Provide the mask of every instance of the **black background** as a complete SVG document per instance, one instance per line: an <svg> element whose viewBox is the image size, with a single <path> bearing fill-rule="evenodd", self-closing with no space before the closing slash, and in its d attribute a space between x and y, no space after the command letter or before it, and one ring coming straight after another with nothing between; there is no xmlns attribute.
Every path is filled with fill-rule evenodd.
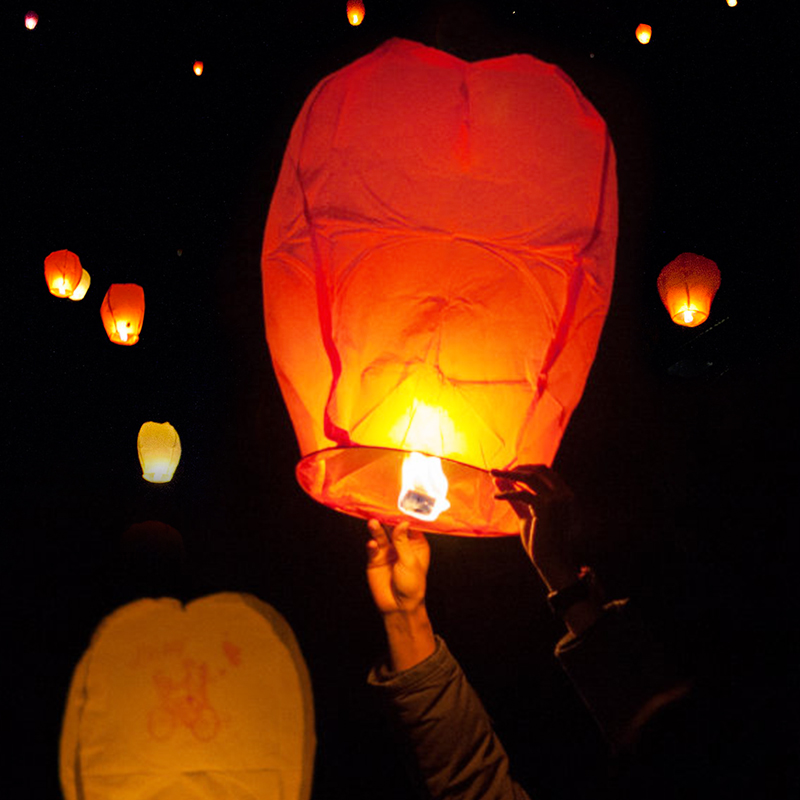
<svg viewBox="0 0 800 800"><path fill-rule="evenodd" d="M586 525L578 550L594 565L612 595L634 594L679 662L708 681L724 700L708 723L709 765L745 760L755 797L797 790L797 735L791 673L796 661L796 524L790 503L796 492L797 268L796 44L783 4L743 0L733 10L722 1L600 3L581 0L477 3L487 17L475 27L466 4L369 2L362 26L348 26L342 2L106 2L38 3L39 26L26 31L23 5L3 4L5 220L3 266L5 487L4 594L12 751L26 797L58 797L58 735L70 674L101 617L142 593L120 556L119 536L134 521L161 519L182 532L188 554L186 597L222 590L251 591L285 614L309 663L315 695L318 741L313 798L412 797L397 746L363 682L385 644L363 577L365 525L313 503L293 481L298 448L268 360L261 311L260 248L268 206L292 122L313 85L396 34L448 48L469 59L525 51L562 66L608 121L619 159L620 227L615 292L595 365L555 465L582 498ZM580 797L593 788L605 772L602 745L586 713L551 655L560 632L518 541L431 537L430 614L488 706L522 783L542 797ZM687 250L716 260L723 278L708 324L692 330L673 326L656 293L656 277L665 263ZM147 311L140 343L130 348L110 344L99 320L100 301L110 283L137 282L146 289ZM140 424L149 419L174 423L182 439L183 457L172 483L157 487L142 481L134 444ZM77 253L93 280L87 298L76 304L50 296L42 276L43 258L64 247ZM633 36L639 21L653 25L653 41L642 47ZM200 79L191 70L196 58L206 63Z"/></svg>

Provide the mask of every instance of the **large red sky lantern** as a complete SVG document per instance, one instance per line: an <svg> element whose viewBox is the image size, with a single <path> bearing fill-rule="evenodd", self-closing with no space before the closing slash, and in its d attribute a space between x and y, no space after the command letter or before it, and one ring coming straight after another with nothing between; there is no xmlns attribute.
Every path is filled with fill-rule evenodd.
<svg viewBox="0 0 800 800"><path fill-rule="evenodd" d="M603 119L559 68L522 54L473 63L410 41L394 39L319 83L307 100L293 128L269 212L262 261L266 330L274 367L292 420L302 456L295 472L302 487L314 498L338 511L393 523L406 518L424 530L480 536L516 534L517 520L507 503L493 499L497 490L488 470L526 463L552 463L568 420L581 396L611 298L617 227L617 199L614 151Z"/></svg>

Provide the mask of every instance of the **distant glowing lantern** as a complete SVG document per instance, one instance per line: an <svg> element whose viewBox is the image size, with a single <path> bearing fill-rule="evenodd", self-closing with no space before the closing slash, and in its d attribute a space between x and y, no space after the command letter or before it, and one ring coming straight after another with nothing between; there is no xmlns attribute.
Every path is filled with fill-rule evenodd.
<svg viewBox="0 0 800 800"><path fill-rule="evenodd" d="M721 282L720 272L715 262L702 256L691 253L683 253L664 267L658 277L657 283L660 296L674 323L688 327L695 327L705 322L709 315L712 302Z"/></svg>
<svg viewBox="0 0 800 800"><path fill-rule="evenodd" d="M362 0L348 0L346 7L348 20L352 26L357 26L361 24L365 15L365 8Z"/></svg>
<svg viewBox="0 0 800 800"><path fill-rule="evenodd" d="M25 25L28 30L32 30L38 25L39 17L37 13L33 11L29 11L25 16Z"/></svg>
<svg viewBox="0 0 800 800"><path fill-rule="evenodd" d="M90 286L91 281L90 274L83 268L81 278L78 284L69 298L71 301L78 301L84 298Z"/></svg>
<svg viewBox="0 0 800 800"><path fill-rule="evenodd" d="M101 307L101 315L106 332L112 342L123 345L133 345L138 342L143 322L145 307L144 292L141 286L134 284L112 284L106 294Z"/></svg>
<svg viewBox="0 0 800 800"><path fill-rule="evenodd" d="M171 481L181 457L181 446L180 439L176 430L169 422L160 423L149 421L142 425L139 432L137 442L138 453L144 480L153 483L165 483Z"/></svg>
<svg viewBox="0 0 800 800"><path fill-rule="evenodd" d="M737 4L737 0L726 0L728 6L731 7L735 7Z"/></svg>
<svg viewBox="0 0 800 800"><path fill-rule="evenodd" d="M202 75L204 66L202 61L194 61L193 68L194 74L198 76Z"/></svg>
<svg viewBox="0 0 800 800"><path fill-rule="evenodd" d="M485 536L517 534L517 518L507 503L496 501L490 470L525 463L551 463L592 364L611 294L617 226L617 200L614 152L603 119L559 69L522 54L473 64L416 43L395 39L319 84L296 121L269 211L262 261L266 330L273 363L300 445L297 479L310 496L339 511L392 524L411 517L418 528L447 533Z"/></svg>
<svg viewBox="0 0 800 800"><path fill-rule="evenodd" d="M44 265L45 276L49 290L55 297L68 298L73 294L81 282L84 271L77 255L68 250L60 250L52 253L45 258Z"/></svg>
<svg viewBox="0 0 800 800"><path fill-rule="evenodd" d="M187 800L308 800L311 793L315 744L313 697L307 666L290 625L275 609L250 594L221 593L203 597L184 605L174 598L141 599L117 609L100 623L73 673L62 724L59 762L60 782L65 800L92 798Z"/></svg>
<svg viewBox="0 0 800 800"><path fill-rule="evenodd" d="M652 29L650 25L646 24L639 24L636 29L636 37L638 41L642 44L646 44L650 42L651 37L652 33Z"/></svg>

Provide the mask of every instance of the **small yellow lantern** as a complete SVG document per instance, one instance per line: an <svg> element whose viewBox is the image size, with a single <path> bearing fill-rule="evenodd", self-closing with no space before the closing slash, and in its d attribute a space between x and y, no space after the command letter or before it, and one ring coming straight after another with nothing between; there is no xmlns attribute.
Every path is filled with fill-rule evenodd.
<svg viewBox="0 0 800 800"><path fill-rule="evenodd" d="M650 41L652 33L652 29L650 25L646 24L639 24L636 29L636 37L638 41L642 44L646 44Z"/></svg>
<svg viewBox="0 0 800 800"><path fill-rule="evenodd" d="M28 30L33 30L37 26L39 19L38 14L34 11L29 11L25 17L25 25Z"/></svg>
<svg viewBox="0 0 800 800"><path fill-rule="evenodd" d="M142 287L136 284L111 284L101 306L101 315L106 332L112 342L123 345L132 345L138 342L143 322L145 308L144 293Z"/></svg>
<svg viewBox="0 0 800 800"><path fill-rule="evenodd" d="M54 251L45 258L44 265L45 277L51 294L57 297L66 298L71 296L82 280L83 269L77 255L68 250Z"/></svg>
<svg viewBox="0 0 800 800"><path fill-rule="evenodd" d="M171 481L180 459L181 453L181 445L177 431L169 422L159 423L148 421L143 424L138 435L137 444L139 459L145 480L152 483L165 483Z"/></svg>
<svg viewBox="0 0 800 800"><path fill-rule="evenodd" d="M735 7L737 4L738 0L726 0L728 6L731 7Z"/></svg>
<svg viewBox="0 0 800 800"><path fill-rule="evenodd" d="M657 283L660 296L672 319L676 324L688 327L695 327L705 322L709 315L712 302L721 282L720 272L715 262L702 256L692 253L683 253L664 267L659 275Z"/></svg>
<svg viewBox="0 0 800 800"><path fill-rule="evenodd" d="M71 295L69 296L69 300L76 301L82 300L85 296L90 286L91 281L90 274L83 268L81 279Z"/></svg>
<svg viewBox="0 0 800 800"><path fill-rule="evenodd" d="M193 65L193 71L195 75L200 76L202 75L204 66L202 61L195 61Z"/></svg>
<svg viewBox="0 0 800 800"><path fill-rule="evenodd" d="M352 26L357 26L361 24L365 15L365 8L362 0L348 0L346 8L348 20Z"/></svg>

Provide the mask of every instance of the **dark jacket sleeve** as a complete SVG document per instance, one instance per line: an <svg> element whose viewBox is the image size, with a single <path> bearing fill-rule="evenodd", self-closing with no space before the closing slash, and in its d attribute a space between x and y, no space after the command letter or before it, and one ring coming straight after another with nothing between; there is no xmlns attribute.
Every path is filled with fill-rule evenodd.
<svg viewBox="0 0 800 800"><path fill-rule="evenodd" d="M428 659L406 671L393 674L385 664L372 669L368 681L380 692L391 707L413 750L421 776L433 800L529 800L528 796L509 776L508 758L492 727L488 714L443 640L437 637L437 649Z"/></svg>
<svg viewBox="0 0 800 800"><path fill-rule="evenodd" d="M648 721L662 708L687 694L690 688L689 682L680 680L671 668L662 648L631 604L626 599L607 604L601 618L587 631L579 637L566 635L556 647L556 656L613 749L618 752L624 751L634 744Z"/></svg>

